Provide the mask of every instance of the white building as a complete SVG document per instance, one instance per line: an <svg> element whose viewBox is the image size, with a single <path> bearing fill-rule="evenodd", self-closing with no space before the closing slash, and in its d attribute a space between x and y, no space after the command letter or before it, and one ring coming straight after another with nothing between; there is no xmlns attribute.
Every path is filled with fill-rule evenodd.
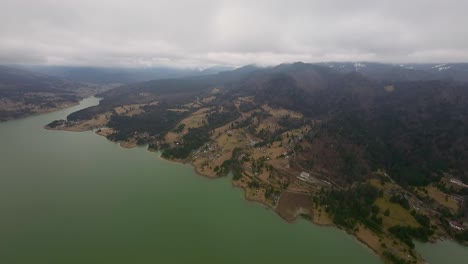
<svg viewBox="0 0 468 264"><path fill-rule="evenodd" d="M457 230L462 231L464 230L463 226L459 223L455 221L450 221L449 223L451 227Z"/></svg>

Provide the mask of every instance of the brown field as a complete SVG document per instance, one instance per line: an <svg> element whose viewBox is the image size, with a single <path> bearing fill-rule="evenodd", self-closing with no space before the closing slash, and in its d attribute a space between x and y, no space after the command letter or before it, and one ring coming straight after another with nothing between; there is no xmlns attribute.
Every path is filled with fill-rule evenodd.
<svg viewBox="0 0 468 264"><path fill-rule="evenodd" d="M192 164L194 167L197 173L209 177L215 177L217 176L213 169L214 168L212 163L209 162L208 159L202 158L197 158L199 159L192 160Z"/></svg>
<svg viewBox="0 0 468 264"><path fill-rule="evenodd" d="M114 130L110 128L101 128L103 129L98 129L100 130L96 131L96 134L106 137L111 134L114 133Z"/></svg>
<svg viewBox="0 0 468 264"><path fill-rule="evenodd" d="M259 202L266 205L271 205L271 201L267 200L265 197L265 189L261 188L250 188L249 189L248 184L253 179L249 176L244 176L241 180L233 182L233 186L239 187L244 189L245 193L244 194L245 198L250 201L254 201Z"/></svg>
<svg viewBox="0 0 468 264"><path fill-rule="evenodd" d="M277 208L278 214L283 218L288 221L292 221L301 213L309 214L310 215L313 208L313 203L311 197L308 195L294 193L288 192L283 192L279 201Z"/></svg>
<svg viewBox="0 0 468 264"><path fill-rule="evenodd" d="M173 132L168 132L165 137L166 142L170 143L171 144L179 141L179 140L181 136L181 134Z"/></svg>
<svg viewBox="0 0 468 264"><path fill-rule="evenodd" d="M333 225L333 221L331 220L329 215L325 212L325 208L321 207L318 207L313 210L312 221L314 223L320 225L327 225L325 226Z"/></svg>

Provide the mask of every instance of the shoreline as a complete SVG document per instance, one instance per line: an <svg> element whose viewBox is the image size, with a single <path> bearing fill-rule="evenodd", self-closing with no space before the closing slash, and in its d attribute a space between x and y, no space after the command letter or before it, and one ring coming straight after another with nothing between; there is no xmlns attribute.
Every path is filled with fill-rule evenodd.
<svg viewBox="0 0 468 264"><path fill-rule="evenodd" d="M157 158L162 160L180 165L187 165L191 166L196 175L212 180L215 180L226 176L215 176L207 175L198 170L198 168L190 161L186 160L170 159L163 157L161 151L150 150L147 145L139 146L131 142L117 142L109 140L102 134L98 133L92 129L94 134L105 137L107 141L117 144L123 149L130 149L138 147L144 147L149 152L157 152ZM371 241L367 241L359 236L358 234L353 233L349 230L344 229L336 225L330 220L325 223L318 222L314 215L318 212L314 210L310 210L312 214L310 218L311 219L303 218L308 222L321 227L329 227L336 228L341 231L346 233L351 236L362 245L364 246L383 261L383 263L388 263L379 250L371 246ZM253 199L248 196L248 191L245 186L237 185L231 178L231 187L235 188L239 188L243 190L243 197L245 201L261 204L266 209L270 209L286 223L291 224L302 218L300 213L296 213L294 217L290 219L288 219L281 215L277 208L263 201L257 199ZM419 252L415 251L419 256L416 263L426 263L422 256ZM70 130L66 129L51 129L54 130L60 130L80 132L83 132L87 130L73 129ZM447 238L438 238L438 241L443 241ZM437 243L437 241L428 241L432 243Z"/></svg>
<svg viewBox="0 0 468 264"><path fill-rule="evenodd" d="M302 218L306 221L312 224L320 227L324 227L335 228L351 236L357 242L369 250L373 254L378 257L384 263L388 262L383 256L379 250L371 246L371 242L364 239L349 230L344 229L336 225L332 222L326 223L320 223L314 218L314 214L317 213L315 210L312 213L312 217L308 219L301 217L300 214L296 214L293 219L288 219L281 215L277 209L271 205L260 200L253 199L249 197L247 193L247 189L243 186L236 185L236 183L231 180L231 187L236 188L242 189L243 193L243 197L245 201L262 205L266 209L270 209L279 217L288 224L292 224ZM190 161L179 160L175 160L164 158L159 152L158 158L165 161L178 164L188 165L192 167L196 175L212 180L218 179L225 176L214 176L207 175L199 171L197 167ZM420 252L414 251L419 256L416 263L426 263ZM442 241L446 239L440 238L438 240ZM435 242L428 241L432 243L437 243ZM359 227L366 229L365 227Z"/></svg>
<svg viewBox="0 0 468 264"><path fill-rule="evenodd" d="M46 109L37 111L31 113L25 114L15 117L7 117L6 119L2 119L1 118L0 123L12 121L17 120L24 118L34 117L34 116L52 113L58 111L62 110L76 106L80 104L80 102L70 102L69 104L63 105L57 107L51 108ZM84 98L82 99L80 99L80 101L84 99L86 99Z"/></svg>
<svg viewBox="0 0 468 264"><path fill-rule="evenodd" d="M262 205L266 209L271 209L279 217L288 224L292 224L301 219L301 215L296 215L293 219L288 219L281 215L277 209L269 204L266 203L259 200L252 199L247 195L247 191L245 187L236 185L234 181L231 180L231 187L243 190L243 197L245 201L252 203L256 203ZM362 245L375 255L382 259L381 255L377 250L373 248L364 240L360 238L356 235L332 223L322 223L315 221L312 215L311 219L307 219L303 218L307 222L317 226L322 227L335 228L353 237L356 241ZM179 160L175 160L164 158L160 153L158 156L159 159L172 163L192 166L193 170L199 177L203 177L212 180L216 180L225 176L218 176L214 177L201 173L197 168L192 162L187 162Z"/></svg>

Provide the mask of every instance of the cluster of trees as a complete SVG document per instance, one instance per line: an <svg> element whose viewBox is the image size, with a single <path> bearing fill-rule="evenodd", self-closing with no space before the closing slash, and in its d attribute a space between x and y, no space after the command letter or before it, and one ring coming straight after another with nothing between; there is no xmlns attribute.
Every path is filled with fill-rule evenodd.
<svg viewBox="0 0 468 264"><path fill-rule="evenodd" d="M55 120L53 121L47 125L47 127L54 128L65 124L67 122L64 120Z"/></svg>
<svg viewBox="0 0 468 264"><path fill-rule="evenodd" d="M455 234L454 236L456 240L463 242L468 242L468 230L467 230L465 231L464 231L460 233Z"/></svg>
<svg viewBox="0 0 468 264"><path fill-rule="evenodd" d="M221 166L217 170L215 167L215 171L216 171L218 175L226 175L230 172L232 172L234 180L238 180L242 178L243 174L243 169L242 164L243 160L241 159L241 155L246 155L242 152L242 148L236 148L232 151L232 155L230 159L224 161Z"/></svg>
<svg viewBox="0 0 468 264"><path fill-rule="evenodd" d="M357 223L361 223L370 229L381 233L381 226L382 222L381 218L377 216L379 212L379 208L373 204L375 201L381 194L378 189L369 184L365 183L366 184L359 184L346 190L322 190L318 196L314 198L315 202L325 207L326 212L333 217L333 222L339 226L349 229L353 229Z"/></svg>
<svg viewBox="0 0 468 264"><path fill-rule="evenodd" d="M182 132L185 127L185 124L180 124L174 129L172 130L176 133L178 133Z"/></svg>
<svg viewBox="0 0 468 264"><path fill-rule="evenodd" d="M153 108L151 112L147 112L134 116L112 115L108 123L108 127L113 128L116 132L108 136L109 139L115 141L124 141L132 137L136 131L136 133L147 133L151 136L161 139L185 116L180 113L166 110L162 108Z"/></svg>
<svg viewBox="0 0 468 264"><path fill-rule="evenodd" d="M414 238L424 242L427 242L430 235L432 234L429 229L428 229L424 227L417 227L403 226L397 225L389 228L388 231L393 234L402 241L406 244L412 248L414 248L414 243L412 239Z"/></svg>
<svg viewBox="0 0 468 264"><path fill-rule="evenodd" d="M209 132L208 127L205 126L197 128L190 128L186 134L182 136L183 142L178 146L173 148L165 149L162 154L162 156L168 158L185 159L190 155L192 151L197 149L201 147L210 140L209 136Z"/></svg>
<svg viewBox="0 0 468 264"><path fill-rule="evenodd" d="M248 112L256 109L257 107L258 106L254 103L252 102L241 102L239 105L239 111L242 112Z"/></svg>
<svg viewBox="0 0 468 264"><path fill-rule="evenodd" d="M211 113L207 116L207 120L209 128L212 129L222 126L228 123L233 121L238 118L240 114L239 113L235 108L233 109L229 107L226 107L226 111L222 111L219 109Z"/></svg>
<svg viewBox="0 0 468 264"><path fill-rule="evenodd" d="M419 227L402 226L398 225L390 227L388 231L393 234L405 243L412 248L414 248L414 244L412 240L413 238L425 242L427 242L430 236L434 234L434 230L431 228L430 221L429 217L413 210L411 214L415 219L421 226Z"/></svg>
<svg viewBox="0 0 468 264"><path fill-rule="evenodd" d="M274 196L279 196L281 192L280 191L275 189L271 187L269 187L265 190L265 194L264 195L266 199L272 198Z"/></svg>
<svg viewBox="0 0 468 264"><path fill-rule="evenodd" d="M297 129L301 127L306 124L310 124L310 120L309 122L306 122L304 118L293 118L289 115L285 115L278 120L278 124L282 127L286 128L286 130L290 130Z"/></svg>
<svg viewBox="0 0 468 264"><path fill-rule="evenodd" d="M260 174L262 173L262 169L264 166L266 159L265 157L261 157L257 160L256 161L253 157L251 162L252 172L255 174Z"/></svg>
<svg viewBox="0 0 468 264"><path fill-rule="evenodd" d="M398 257L392 253L388 251L384 251L383 254L383 256L387 258L387 259L391 261L391 263L398 264L409 264L413 262L406 260Z"/></svg>
<svg viewBox="0 0 468 264"><path fill-rule="evenodd" d="M425 215L420 213L413 210L412 209L411 214L419 224L423 227L427 229L430 229L430 218Z"/></svg>
<svg viewBox="0 0 468 264"><path fill-rule="evenodd" d="M399 204L404 208L408 210L410 209L409 201L402 195L398 194L395 194L390 197L390 202L394 203Z"/></svg>

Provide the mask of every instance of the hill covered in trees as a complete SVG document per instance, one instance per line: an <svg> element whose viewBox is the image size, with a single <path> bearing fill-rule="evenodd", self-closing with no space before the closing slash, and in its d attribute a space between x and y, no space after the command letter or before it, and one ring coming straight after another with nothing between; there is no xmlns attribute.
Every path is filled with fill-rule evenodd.
<svg viewBox="0 0 468 264"><path fill-rule="evenodd" d="M270 205L285 219L290 220L300 215L317 223L332 223L349 231L387 260L396 263L422 262L421 258L414 249L413 239L426 240L449 236L466 243L467 232L453 226L463 227L467 213L464 198L468 192L463 182L468 182L468 89L464 73L465 66L405 65L328 63L320 64L294 63L268 68L260 68L252 65L211 75L151 81L126 85L101 93L102 100L99 105L70 114L67 119L48 125L53 129L70 129L94 120L93 127L100 128L98 133L114 141L132 145L148 145L150 149L161 151L163 157L193 163L198 173L213 177L222 176L232 171L234 185L244 188L248 198Z"/></svg>

